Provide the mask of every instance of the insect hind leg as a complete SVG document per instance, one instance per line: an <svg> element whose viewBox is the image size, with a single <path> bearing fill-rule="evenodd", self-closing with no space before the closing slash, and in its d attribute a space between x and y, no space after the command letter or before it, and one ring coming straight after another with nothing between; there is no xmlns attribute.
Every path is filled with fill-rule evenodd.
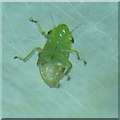
<svg viewBox="0 0 120 120"><path fill-rule="evenodd" d="M82 61L84 64L85 65L88 63L83 59L81 58L79 52L77 50L71 49L72 50L67 50L68 53L75 53L76 55L78 60Z"/></svg>
<svg viewBox="0 0 120 120"><path fill-rule="evenodd" d="M19 56L15 56L14 59L18 59L24 61L25 62L29 60L36 51L38 51L40 54L42 52L42 48L40 47L36 47L24 58L23 58Z"/></svg>

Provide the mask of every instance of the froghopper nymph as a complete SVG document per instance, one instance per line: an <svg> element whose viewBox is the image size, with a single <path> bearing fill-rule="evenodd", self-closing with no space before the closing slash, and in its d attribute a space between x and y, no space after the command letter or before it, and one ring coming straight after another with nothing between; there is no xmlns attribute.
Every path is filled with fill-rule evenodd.
<svg viewBox="0 0 120 120"><path fill-rule="evenodd" d="M39 68L42 78L47 85L51 88L61 87L60 86L60 79L61 79L65 76L67 76L69 81L70 77L69 75L68 75L71 70L72 66L71 62L69 60L69 55L70 53L74 53L77 55L77 59L83 61L84 64L88 63L85 60L81 59L79 54L77 50L71 49L72 44L74 43L74 39L72 35L72 30L71 32L66 24L61 24L48 31L48 33L45 33L42 29L38 21L33 19L31 16L29 19L32 23L35 23L37 27L39 32L47 39L47 42L46 42L44 47L43 48L39 47L36 47L24 58L17 56L14 57L14 59L19 59L25 62L31 58L33 54L37 51L38 53L38 58L37 65Z"/></svg>

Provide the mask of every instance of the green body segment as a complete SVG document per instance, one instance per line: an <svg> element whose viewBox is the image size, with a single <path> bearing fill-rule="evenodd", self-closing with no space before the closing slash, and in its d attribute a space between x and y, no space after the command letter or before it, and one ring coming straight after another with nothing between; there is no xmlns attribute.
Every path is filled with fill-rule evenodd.
<svg viewBox="0 0 120 120"><path fill-rule="evenodd" d="M47 40L47 41L43 49L39 47L34 48L28 55L24 58L17 56L13 57L22 60L25 62L30 59L31 56L37 51L38 51L38 57L37 66L38 66L42 77L44 81L48 86L52 88L59 87L60 85L59 80L63 78L66 74L68 76L68 80L70 78L68 74L70 71L72 67L72 65L70 61L69 60L69 54L72 53L76 53L78 60L82 60L86 65L86 61L80 59L79 53L75 50L71 49L71 46L73 42L74 44L74 40L71 34L71 32L67 26L68 25L62 24L61 24L57 26L51 30L46 34L42 29L38 21L34 20L31 17L29 20L34 23L35 23L39 31Z"/></svg>
<svg viewBox="0 0 120 120"><path fill-rule="evenodd" d="M71 34L71 33L68 28L65 24L60 24L60 25L51 30L50 33L48 32L50 34L47 34L46 39L47 37L47 41L43 49L43 53L42 54L48 57L53 58L55 57L55 59L60 59L61 57L65 59L68 59L68 53L70 52L66 51L71 49L72 40L73 38Z"/></svg>
<svg viewBox="0 0 120 120"><path fill-rule="evenodd" d="M73 39L71 33L68 28L65 24L60 24L60 25L49 31L47 35L46 34L47 41L41 53L38 54L39 58L37 64L40 70L41 75L44 81L51 87L58 87L60 86L59 81L62 78L66 75L67 75L70 70L72 66L72 65L68 59L69 57L69 50L71 49L72 39Z"/></svg>

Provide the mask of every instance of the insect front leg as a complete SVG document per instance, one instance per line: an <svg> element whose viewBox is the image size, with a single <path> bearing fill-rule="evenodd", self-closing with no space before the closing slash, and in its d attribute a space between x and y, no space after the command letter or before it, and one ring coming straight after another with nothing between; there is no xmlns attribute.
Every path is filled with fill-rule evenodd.
<svg viewBox="0 0 120 120"><path fill-rule="evenodd" d="M46 34L42 29L38 21L33 19L31 16L29 19L32 23L35 23L39 32L46 38L47 38L47 35Z"/></svg>
<svg viewBox="0 0 120 120"><path fill-rule="evenodd" d="M73 49L70 50L67 50L67 52L71 53L75 53L77 56L78 60L81 60L84 64L85 65L88 63L83 59L80 58L80 55L78 51Z"/></svg>
<svg viewBox="0 0 120 120"><path fill-rule="evenodd" d="M18 59L24 61L25 62L31 58L33 54L37 51L40 53L42 52L42 48L41 47L37 47L35 48L24 58L17 56L14 57L14 59Z"/></svg>

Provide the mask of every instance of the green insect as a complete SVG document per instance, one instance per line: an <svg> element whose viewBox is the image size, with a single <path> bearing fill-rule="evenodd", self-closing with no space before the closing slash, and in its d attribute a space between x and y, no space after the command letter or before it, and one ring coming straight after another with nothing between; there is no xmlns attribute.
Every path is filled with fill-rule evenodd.
<svg viewBox="0 0 120 120"><path fill-rule="evenodd" d="M72 65L70 61L69 60L69 54L71 53L75 53L77 56L78 60L80 60L84 62L85 65L86 63L86 61L82 60L79 55L78 51L71 49L71 46L74 41L73 37L71 33L72 33L67 26L68 25L62 24L61 24L55 27L49 31L48 32L47 34L43 31L40 25L37 20L35 20L31 17L28 19L33 23L35 23L39 31L47 40L46 44L45 44L44 48L38 47L35 48L24 58L17 56L14 57L14 59L19 59L25 62L30 59L33 54L37 51L38 53L38 58L37 65L39 68L42 78L47 85L51 88L61 87L60 86L59 80L63 78L66 74L68 78L69 81L70 77L68 74L70 71L72 67Z"/></svg>

